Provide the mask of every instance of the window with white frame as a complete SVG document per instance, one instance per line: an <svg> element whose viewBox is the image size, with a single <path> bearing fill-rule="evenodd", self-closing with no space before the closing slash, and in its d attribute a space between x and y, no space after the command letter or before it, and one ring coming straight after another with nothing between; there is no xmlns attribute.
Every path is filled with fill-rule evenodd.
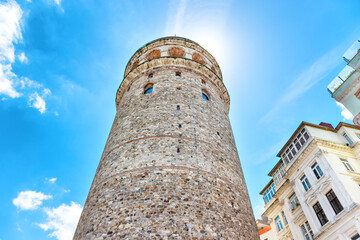
<svg viewBox="0 0 360 240"><path fill-rule="evenodd" d="M282 163L275 172L273 176L273 179L276 186L282 179L282 178L285 174L284 166Z"/></svg>
<svg viewBox="0 0 360 240"><path fill-rule="evenodd" d="M316 161L311 167L312 170L316 178L318 179L322 178L320 177L323 176L323 173L320 167Z"/></svg>
<svg viewBox="0 0 360 240"><path fill-rule="evenodd" d="M313 240L313 238L314 236L309 224L307 220L305 223L300 226L305 239L306 240Z"/></svg>
<svg viewBox="0 0 360 240"><path fill-rule="evenodd" d="M295 193L293 193L289 198L290 203L292 207L292 210L296 209L300 204L298 199Z"/></svg>
<svg viewBox="0 0 360 240"><path fill-rule="evenodd" d="M282 159L285 165L287 165L293 158L305 143L309 138L309 135L305 129L306 128L303 128L288 147L282 155Z"/></svg>
<svg viewBox="0 0 360 240"><path fill-rule="evenodd" d="M343 133L344 138L345 138L350 146L353 146L353 142L350 138L346 133Z"/></svg>
<svg viewBox="0 0 360 240"><path fill-rule="evenodd" d="M300 182L301 181L304 188L306 192L311 188L310 182L308 180L305 174L300 178Z"/></svg>
<svg viewBox="0 0 360 240"><path fill-rule="evenodd" d="M288 222L286 217L284 211L282 211L281 214L285 224L286 226L288 223Z"/></svg>
<svg viewBox="0 0 360 240"><path fill-rule="evenodd" d="M280 231L284 228L283 227L281 220L279 216L278 215L275 219L276 224L277 226L277 230Z"/></svg>
<svg viewBox="0 0 360 240"><path fill-rule="evenodd" d="M264 195L265 204L266 203L268 203L272 198L275 193L275 184L273 183L266 191Z"/></svg>
<svg viewBox="0 0 360 240"><path fill-rule="evenodd" d="M348 171L354 171L354 169L350 163L349 163L347 159L340 158L341 161L345 167Z"/></svg>

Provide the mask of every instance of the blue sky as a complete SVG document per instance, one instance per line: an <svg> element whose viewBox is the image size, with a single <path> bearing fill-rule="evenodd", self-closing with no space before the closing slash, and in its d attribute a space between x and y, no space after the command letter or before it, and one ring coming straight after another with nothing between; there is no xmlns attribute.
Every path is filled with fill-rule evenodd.
<svg viewBox="0 0 360 240"><path fill-rule="evenodd" d="M351 117L344 113L327 92L327 86L344 66L342 55L360 35L359 1L264 1L206 1L184 0L175 1L65 0L0 0L0 165L2 172L0 176L0 239L70 239L85 200L115 115L115 93L121 81L127 61L137 49L146 43L160 37L171 35L186 37L198 42L214 55L222 69L224 80L231 97L230 117L251 200L258 217L264 203L258 193L270 180L267 174L277 161L276 154L302 120L317 124L323 121L336 125L340 121L352 122Z"/></svg>

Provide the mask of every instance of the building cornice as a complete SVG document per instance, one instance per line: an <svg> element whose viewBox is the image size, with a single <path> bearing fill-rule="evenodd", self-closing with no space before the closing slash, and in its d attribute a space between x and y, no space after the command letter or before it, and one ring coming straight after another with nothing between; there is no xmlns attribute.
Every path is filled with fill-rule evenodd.
<svg viewBox="0 0 360 240"><path fill-rule="evenodd" d="M126 75L126 76L120 85L117 91L116 98L116 105L118 109L121 98L133 81L137 79L140 75L145 74L160 68L174 68L174 67L187 69L187 70L195 72L203 76L218 88L220 93L221 93L227 109L226 109L228 114L230 103L230 98L227 90L224 84L219 76L215 74L215 72L204 65L193 60L185 58L175 57L161 57L146 61L139 65Z"/></svg>

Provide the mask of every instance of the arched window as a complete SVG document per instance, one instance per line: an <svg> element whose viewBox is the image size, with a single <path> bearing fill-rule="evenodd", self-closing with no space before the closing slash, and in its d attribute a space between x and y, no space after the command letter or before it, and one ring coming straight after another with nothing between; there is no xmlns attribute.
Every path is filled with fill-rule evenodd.
<svg viewBox="0 0 360 240"><path fill-rule="evenodd" d="M147 84L144 88L144 94L147 94L152 92L153 90L153 84L149 83L151 84Z"/></svg>
<svg viewBox="0 0 360 240"><path fill-rule="evenodd" d="M209 99L209 94L206 92L208 91L202 90L202 98L208 101L209 101L210 97Z"/></svg>

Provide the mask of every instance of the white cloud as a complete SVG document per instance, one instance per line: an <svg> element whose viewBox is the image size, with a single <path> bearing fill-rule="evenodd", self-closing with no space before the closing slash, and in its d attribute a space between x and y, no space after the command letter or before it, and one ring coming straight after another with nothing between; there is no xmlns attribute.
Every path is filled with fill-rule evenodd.
<svg viewBox="0 0 360 240"><path fill-rule="evenodd" d="M23 191L18 194L17 198L13 199L13 203L18 209L23 210L34 210L38 208L43 202L45 200L51 199L53 197L50 195L46 195L40 192L32 191Z"/></svg>
<svg viewBox="0 0 360 240"><path fill-rule="evenodd" d="M0 94L2 94L14 98L20 97L21 94L15 90L13 80L16 79L16 75L12 71L11 63L13 63L15 59L15 55L14 44L15 43L22 39L21 29L20 24L20 20L22 16L22 11L20 7L14 0L11 0L4 3L0 3Z"/></svg>
<svg viewBox="0 0 360 240"><path fill-rule="evenodd" d="M73 202L69 205L63 204L56 208L44 208L44 210L47 215L47 223L37 224L45 231L51 230L52 231L49 235L50 237L54 237L59 240L68 240L72 239L79 219L82 211L82 208L80 204Z"/></svg>
<svg viewBox="0 0 360 240"><path fill-rule="evenodd" d="M336 102L337 105L341 107L342 111L341 114L344 118L344 120L352 120L354 117L352 113L346 108L345 107L342 103Z"/></svg>
<svg viewBox="0 0 360 240"><path fill-rule="evenodd" d="M0 63L0 94L3 94L12 98L16 98L21 96L21 94L15 90L14 85L13 79L17 77L16 76L12 71L11 66L10 64L4 65Z"/></svg>
<svg viewBox="0 0 360 240"><path fill-rule="evenodd" d="M55 183L57 179L58 178L51 178L47 180L51 183Z"/></svg>
<svg viewBox="0 0 360 240"><path fill-rule="evenodd" d="M24 77L20 79L20 85L21 89L28 88L41 88L42 86L41 84L26 77Z"/></svg>
<svg viewBox="0 0 360 240"><path fill-rule="evenodd" d="M10 0L0 5L0 61L8 61L12 63L15 59L14 50L14 43L16 43L22 39L21 29L20 24L20 20L22 16L22 11L19 5L14 0Z"/></svg>
<svg viewBox="0 0 360 240"><path fill-rule="evenodd" d="M54 1L59 7L61 4L61 0L54 0Z"/></svg>
<svg viewBox="0 0 360 240"><path fill-rule="evenodd" d="M35 92L29 96L29 102L28 102L30 106L35 108L38 109L41 114L43 114L46 110L46 103L43 97L39 96L38 92Z"/></svg>
<svg viewBox="0 0 360 240"><path fill-rule="evenodd" d="M21 54L17 56L20 61L20 62L25 63L29 62L28 61L28 58L26 57L24 52L21 53Z"/></svg>
<svg viewBox="0 0 360 240"><path fill-rule="evenodd" d="M6 99L6 97L13 98L17 98L23 95L29 96L29 105L38 109L40 113L44 113L46 109L46 105L44 97L51 94L51 91L35 81L29 79L25 77L18 77L12 70L12 64L15 60L15 44L22 40L21 25L21 20L23 12L22 10L15 0L9 0L4 2L0 2L0 95L6 95L0 99ZM22 62L26 63L28 60L23 51L22 53L16 57ZM32 90L34 89L42 88L43 93L42 96ZM58 4L61 0L55 0Z"/></svg>

